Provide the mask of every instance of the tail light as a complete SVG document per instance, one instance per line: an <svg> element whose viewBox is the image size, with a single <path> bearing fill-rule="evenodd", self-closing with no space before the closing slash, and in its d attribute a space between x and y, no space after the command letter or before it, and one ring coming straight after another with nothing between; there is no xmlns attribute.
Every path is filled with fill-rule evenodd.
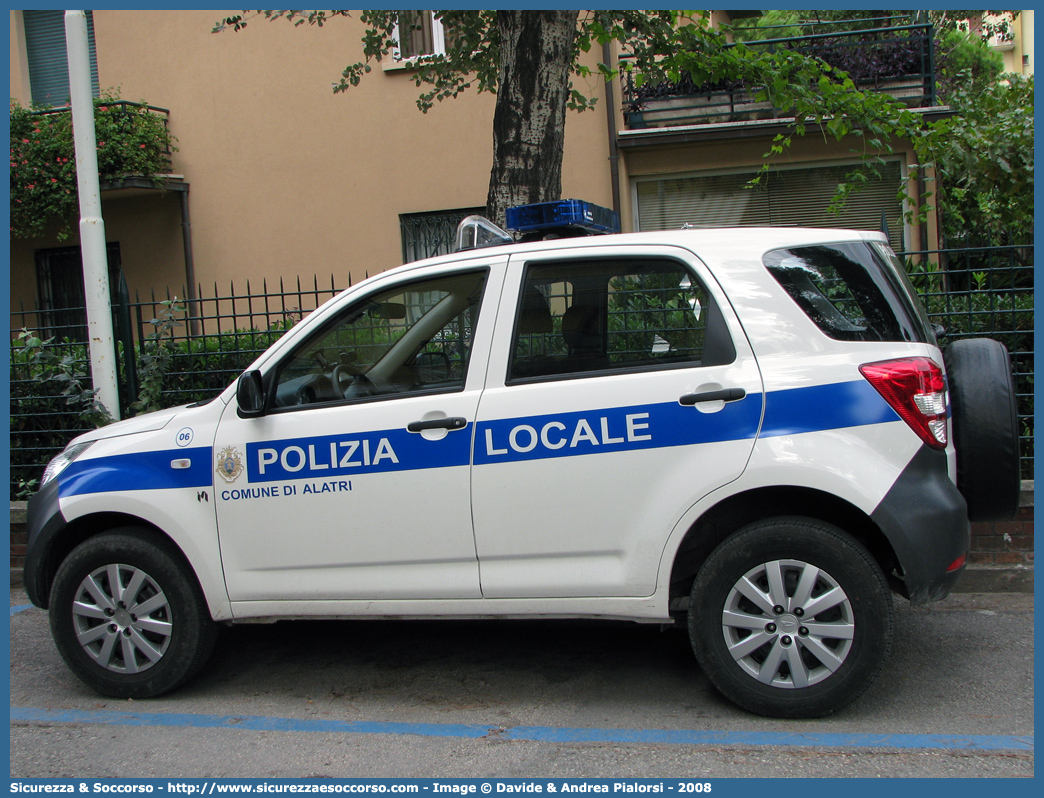
<svg viewBox="0 0 1044 798"><path fill-rule="evenodd" d="M947 409L948 399L942 368L929 358L915 357L867 364L860 367L860 371L896 412L929 447L942 450L947 445Z"/></svg>

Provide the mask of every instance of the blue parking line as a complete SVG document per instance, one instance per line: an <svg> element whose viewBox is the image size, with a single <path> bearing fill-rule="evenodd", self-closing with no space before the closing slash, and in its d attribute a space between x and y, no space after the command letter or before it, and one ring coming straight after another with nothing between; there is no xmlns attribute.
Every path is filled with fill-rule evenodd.
<svg viewBox="0 0 1044 798"><path fill-rule="evenodd" d="M435 737L574 743L601 742L703 746L741 745L774 747L920 749L998 751L1034 751L1034 736L915 734L850 734L822 733L615 729L520 726L505 728L478 724L406 723L305 719L256 716L36 709L23 707L10 707L11 721L82 723L140 727L154 726L193 728L216 728L233 730L408 735Z"/></svg>
<svg viewBox="0 0 1044 798"><path fill-rule="evenodd" d="M18 613L30 609L34 606L31 604L26 605L19 605L11 606L10 611L10 616L14 617L13 616Z"/></svg>

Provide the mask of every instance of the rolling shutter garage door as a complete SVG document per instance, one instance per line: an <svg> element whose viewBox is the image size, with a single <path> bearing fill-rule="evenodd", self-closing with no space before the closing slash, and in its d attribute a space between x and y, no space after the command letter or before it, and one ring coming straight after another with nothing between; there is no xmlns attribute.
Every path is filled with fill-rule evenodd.
<svg viewBox="0 0 1044 798"><path fill-rule="evenodd" d="M766 226L798 226L881 230L884 211L892 246L901 249L903 245L903 207L897 196L901 177L900 163L892 161L880 167L880 177L871 176L861 190L850 194L842 213L835 215L828 209L838 185L853 167L849 165L774 170L763 177L761 185L751 189L744 187L755 173L673 177L636 181L638 230L679 229L685 223L700 227Z"/></svg>

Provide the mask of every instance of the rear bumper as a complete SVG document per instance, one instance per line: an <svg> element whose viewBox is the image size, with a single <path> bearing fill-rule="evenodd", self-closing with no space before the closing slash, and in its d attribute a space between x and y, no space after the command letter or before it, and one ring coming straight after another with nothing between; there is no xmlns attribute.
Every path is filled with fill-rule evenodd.
<svg viewBox="0 0 1044 798"><path fill-rule="evenodd" d="M903 572L903 594L915 605L941 600L950 593L964 569L964 564L952 571L946 570L960 557L968 553L970 542L970 530L966 502L948 476L946 452L933 450L925 446L915 455L871 517L889 540L897 556Z"/></svg>

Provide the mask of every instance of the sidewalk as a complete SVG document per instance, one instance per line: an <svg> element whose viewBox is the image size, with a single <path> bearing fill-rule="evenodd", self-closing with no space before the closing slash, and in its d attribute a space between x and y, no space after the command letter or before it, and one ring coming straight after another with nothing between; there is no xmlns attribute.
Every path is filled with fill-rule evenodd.
<svg viewBox="0 0 1044 798"><path fill-rule="evenodd" d="M1018 565L1009 566L969 565L954 588L954 593L1034 593L1034 566Z"/></svg>

